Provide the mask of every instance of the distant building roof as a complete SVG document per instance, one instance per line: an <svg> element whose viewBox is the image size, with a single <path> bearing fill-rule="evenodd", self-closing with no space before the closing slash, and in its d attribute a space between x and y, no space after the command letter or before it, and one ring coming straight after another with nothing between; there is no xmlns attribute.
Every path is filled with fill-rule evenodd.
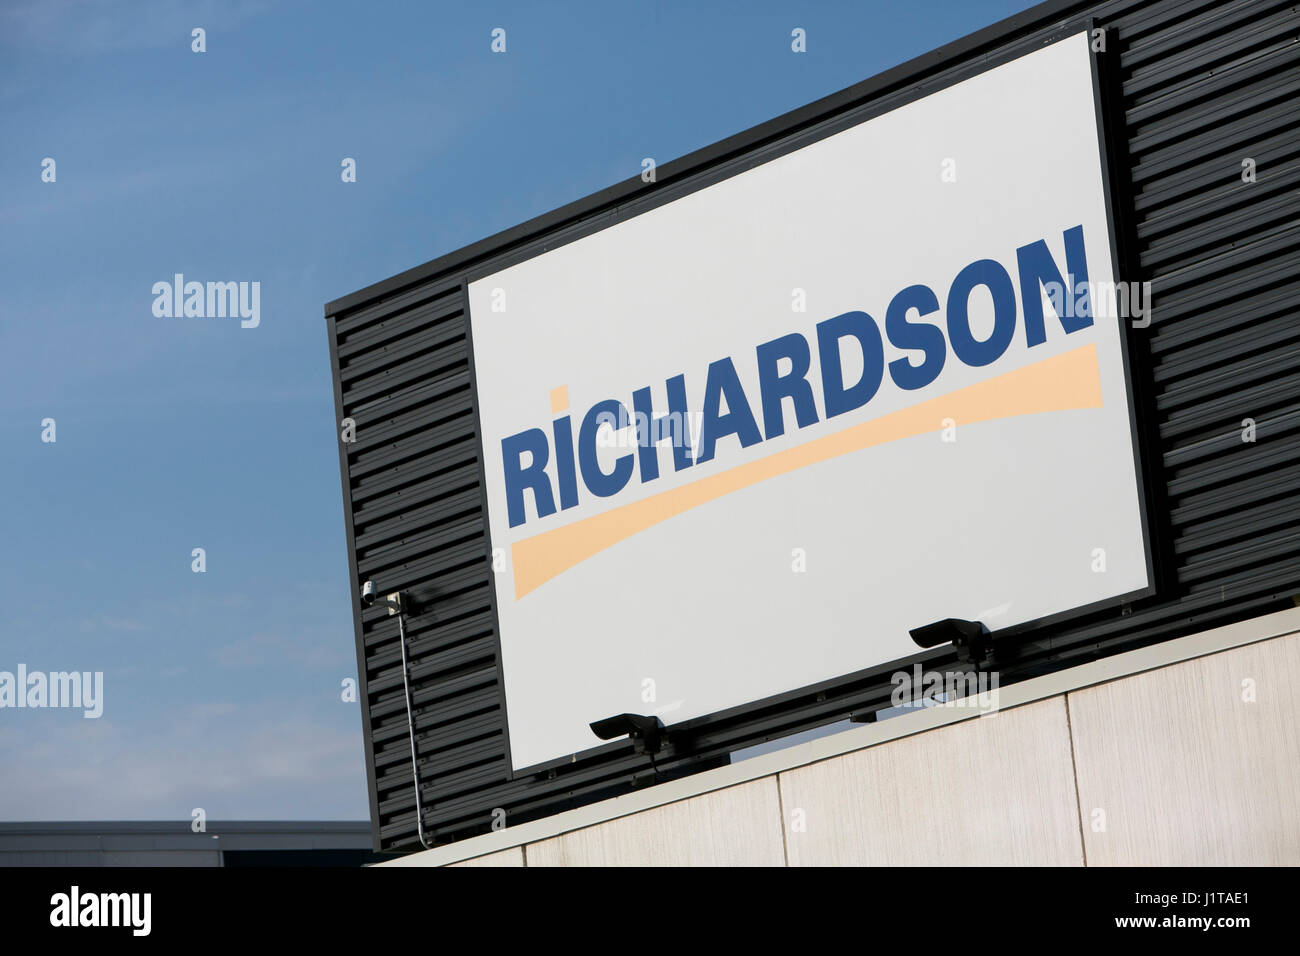
<svg viewBox="0 0 1300 956"><path fill-rule="evenodd" d="M193 832L190 820L156 821L0 822L0 866L238 866L327 865L358 866L383 858L371 852L371 831L369 821L208 821L203 832Z"/></svg>

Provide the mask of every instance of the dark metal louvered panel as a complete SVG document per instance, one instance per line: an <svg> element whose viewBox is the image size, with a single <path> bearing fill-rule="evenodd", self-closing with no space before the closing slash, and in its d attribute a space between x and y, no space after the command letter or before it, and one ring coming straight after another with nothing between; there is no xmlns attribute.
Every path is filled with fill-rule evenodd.
<svg viewBox="0 0 1300 956"><path fill-rule="evenodd" d="M1300 584L1300 225L1300 17L1294 4L1260 0L1119 0L1103 3L1049 2L854 87L658 169L660 182L648 190L637 178L328 305L338 416L356 420L358 440L340 450L353 581L373 579L416 600L407 636L426 819L440 843L487 831L497 807L514 823L608 796L651 781L644 759L624 751L509 780L463 285L470 269L504 266L717 181L974 69L983 61L1089 16L1108 32L1108 71L1121 88L1110 112L1114 184L1129 279L1152 282L1152 324L1130 332L1136 382L1142 395L1146 478L1152 492L1159 594L1129 608L1015 636L1001 647L1004 682L1291 605ZM395 618L354 610L376 847L415 848L415 801ZM889 700L887 673L853 675L794 695L691 722L659 764L670 775L716 765L734 750L881 706ZM1257 182L1241 181L1244 158L1257 162ZM1256 442L1241 440L1246 419L1255 422ZM945 653L916 656L943 667Z"/></svg>

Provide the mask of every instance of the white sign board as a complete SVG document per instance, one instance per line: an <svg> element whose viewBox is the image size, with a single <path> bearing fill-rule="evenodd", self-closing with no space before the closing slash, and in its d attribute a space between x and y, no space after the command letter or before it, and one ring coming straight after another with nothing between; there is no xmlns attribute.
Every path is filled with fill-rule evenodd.
<svg viewBox="0 0 1300 956"><path fill-rule="evenodd" d="M657 208L470 283L469 294L510 747L513 769L532 767L601 745L588 724L622 712L658 715L668 726L916 654L907 630L949 617L979 620L996 630L1144 591L1149 576L1124 368L1088 37L1082 32Z"/></svg>

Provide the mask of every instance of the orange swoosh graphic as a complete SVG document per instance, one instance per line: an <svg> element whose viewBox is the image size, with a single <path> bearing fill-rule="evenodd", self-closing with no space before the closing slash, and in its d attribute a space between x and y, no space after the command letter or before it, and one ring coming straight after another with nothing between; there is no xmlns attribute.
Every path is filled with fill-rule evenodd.
<svg viewBox="0 0 1300 956"><path fill-rule="evenodd" d="M965 424L1044 412L1103 407L1096 344L1088 345L753 461L585 519L515 542L511 547L517 600L573 566L630 536L688 510L767 479L866 448L941 429L944 417Z"/></svg>

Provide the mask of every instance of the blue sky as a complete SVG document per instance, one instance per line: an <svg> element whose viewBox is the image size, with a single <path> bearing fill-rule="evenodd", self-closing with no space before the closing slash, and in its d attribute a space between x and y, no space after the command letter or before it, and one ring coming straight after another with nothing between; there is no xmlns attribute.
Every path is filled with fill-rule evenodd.
<svg viewBox="0 0 1300 956"><path fill-rule="evenodd" d="M104 716L89 721L79 711L0 709L0 819L187 819L198 806L212 819L364 818L368 814L359 705L340 700L341 681L356 671L324 303L636 174L647 155L661 163L788 111L1033 5L1025 0L899 0L892 2L345 4L267 2L5 2L0 4L0 435L6 455L0 572L0 669L104 671ZM237 320L155 318L151 286L180 272L192 280L260 282L261 325L244 330ZM357 183L340 182L342 158L357 159ZM794 27L807 30L807 54L789 51ZM494 27L506 29L507 53L489 51ZM192 28L206 29L207 52L191 52ZM206 549L207 572L190 571L194 547ZM57 181L41 182L43 158L56 160ZM55 419L57 442L41 442L44 418Z"/></svg>

